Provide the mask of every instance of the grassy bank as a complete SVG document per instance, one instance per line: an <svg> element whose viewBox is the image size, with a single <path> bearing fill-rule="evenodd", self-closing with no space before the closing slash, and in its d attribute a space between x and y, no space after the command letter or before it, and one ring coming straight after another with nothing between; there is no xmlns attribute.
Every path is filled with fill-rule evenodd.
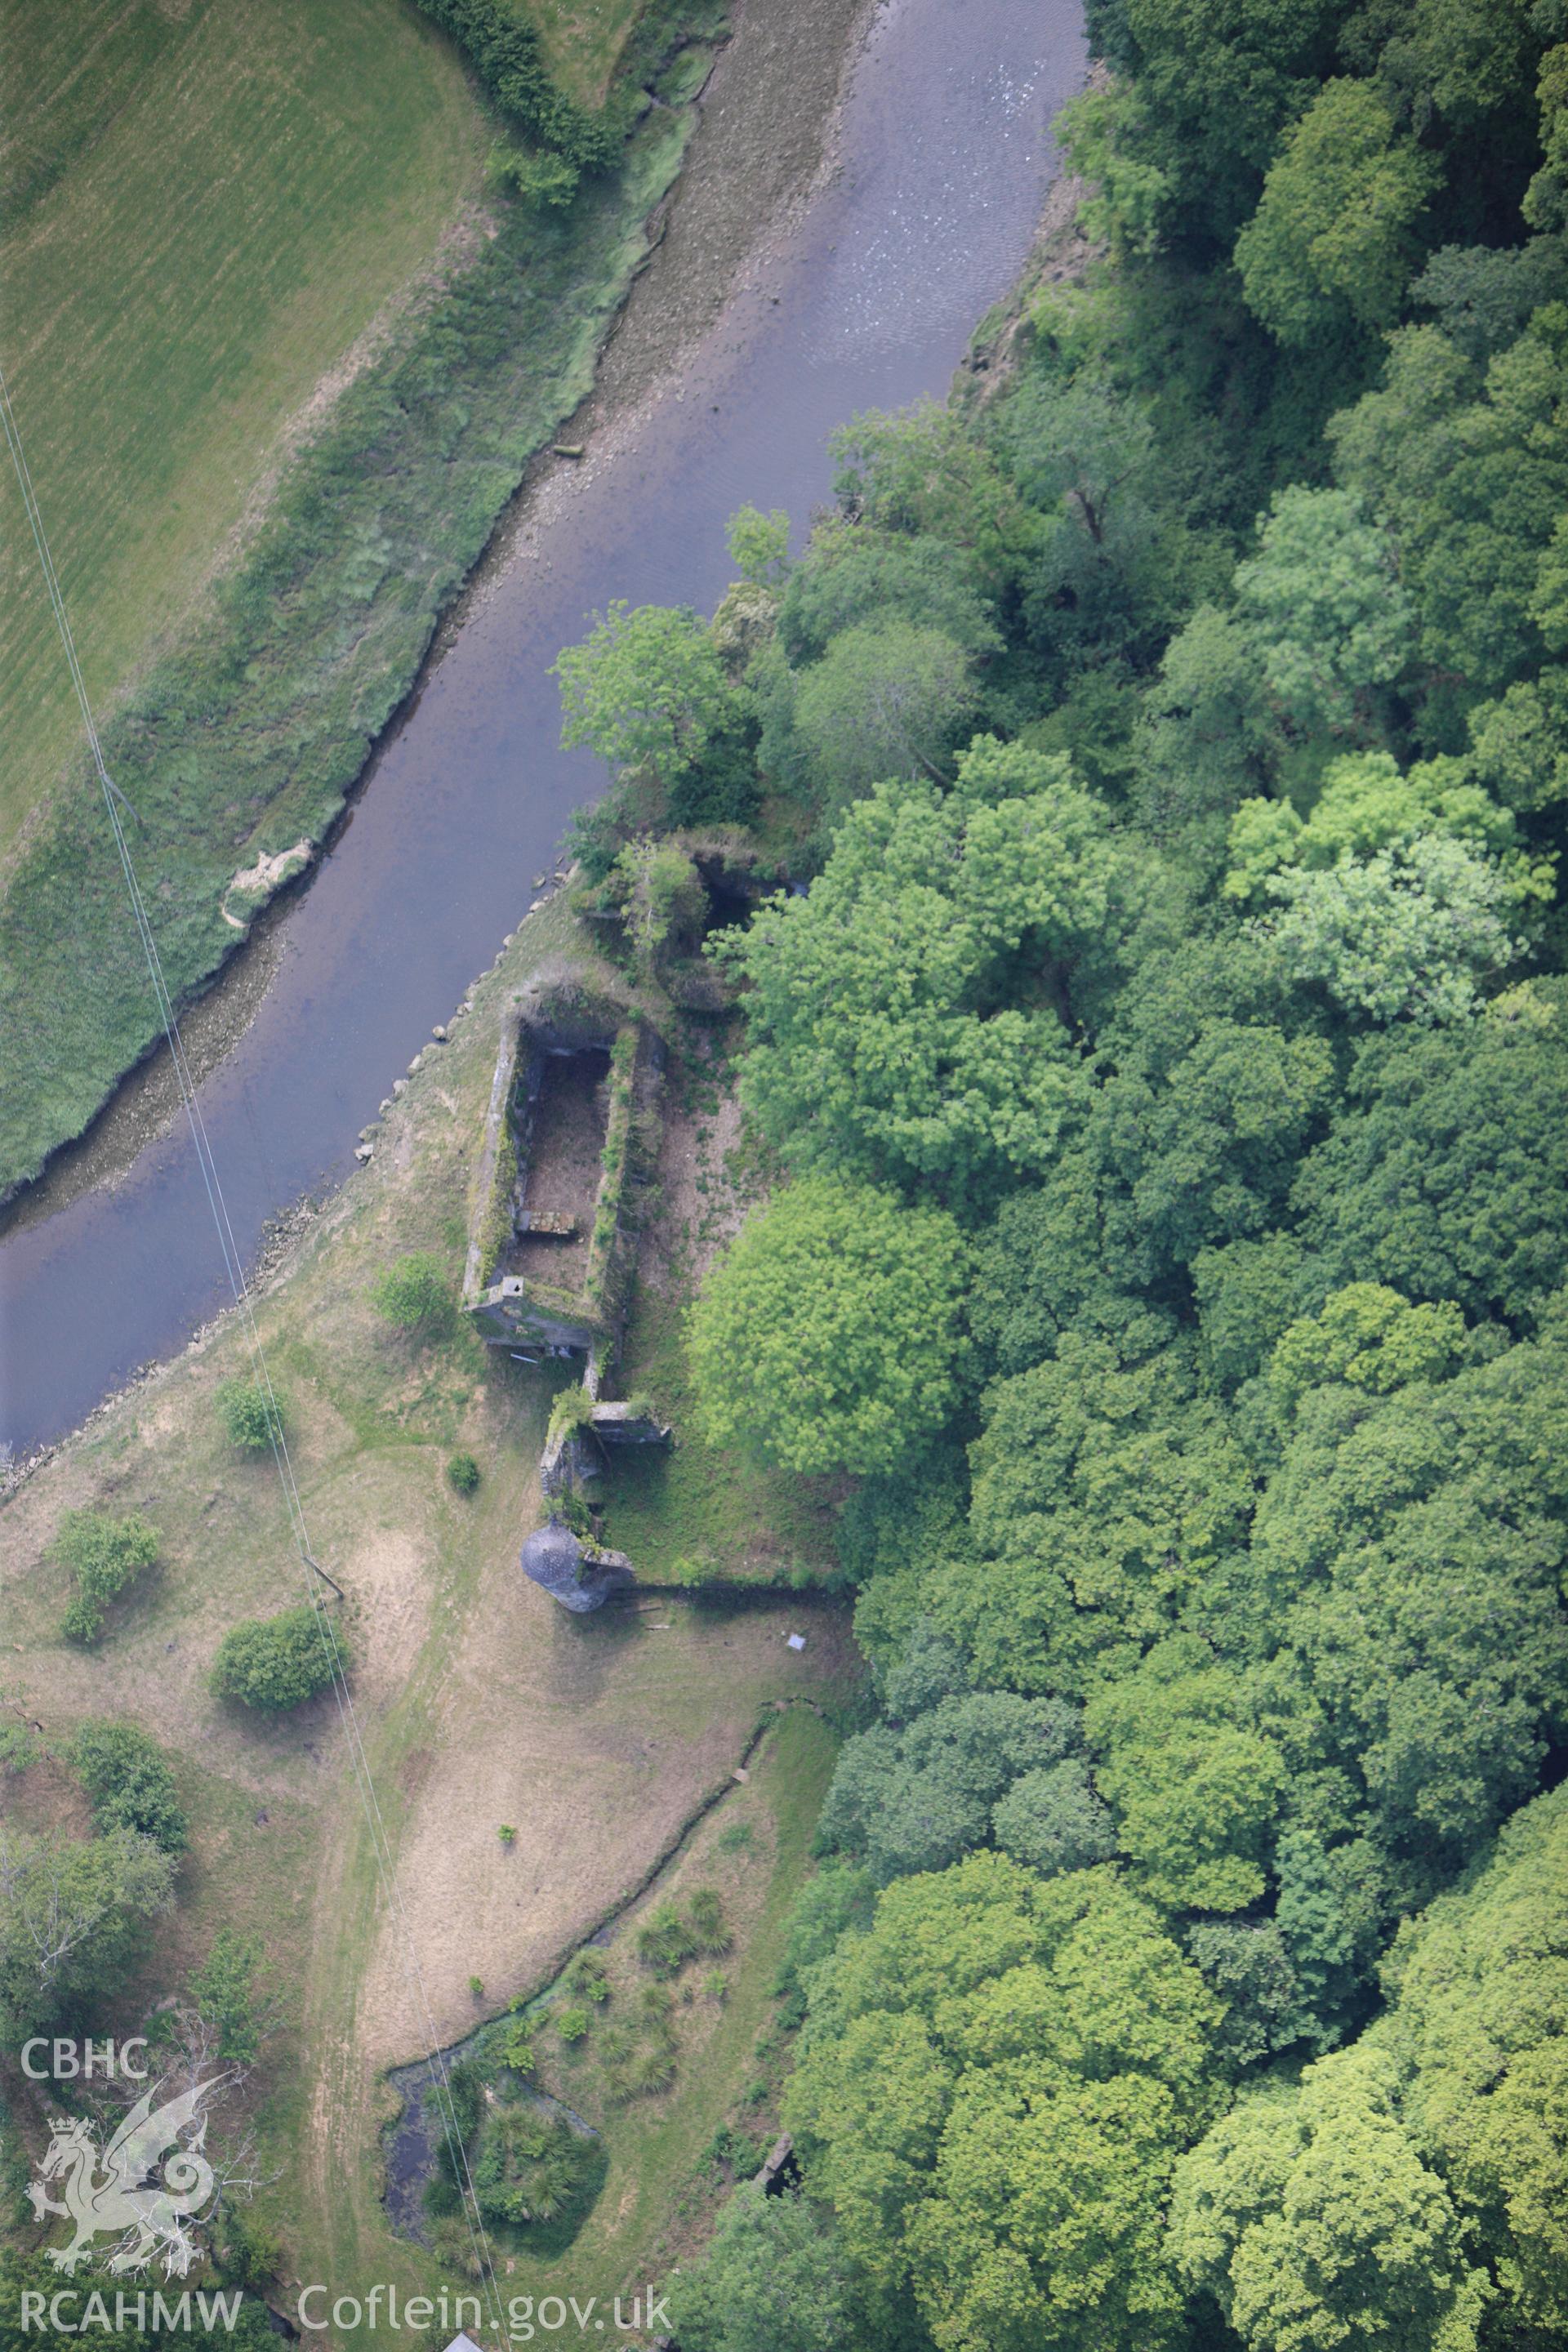
<svg viewBox="0 0 1568 2352"><path fill-rule="evenodd" d="M177 994L195 989L233 948L244 920L264 892L228 887L265 858L322 837L385 720L411 683L442 610L474 562L530 457L588 386L597 348L646 247L641 224L679 168L693 113L662 106L643 117L618 173L590 184L566 214L542 215L506 204L478 210L443 264L291 466L240 567L222 580L178 642L152 663L104 730L111 771L135 810L134 845L169 979ZM0 1024L9 1040L0 1132L0 1193L35 1171L51 1149L79 1131L155 1033L154 1012L97 802L79 772L37 819L13 862L0 914ZM178 536L177 515L205 503L167 482L149 528ZM76 565L80 579L89 549L85 504ZM684 17L711 33L718 15L697 8ZM163 615L142 590L142 625ZM437 56L435 35L408 35Z"/></svg>
<svg viewBox="0 0 1568 2352"><path fill-rule="evenodd" d="M522 926L444 1046L433 1046L377 1139L374 1159L335 1196L258 1303L316 1555L344 1587L361 1733L396 1862L437 2040L452 2043L510 2000L548 1985L575 1945L622 1905L734 1769L773 1701L812 1700L836 1714L855 1664L845 1613L829 1603L758 1600L731 1610L663 1593L584 1621L569 1619L519 1572L516 1547L541 1510L534 1473L552 1380L480 1346L456 1322L413 1339L377 1318L367 1294L376 1273L405 1251L433 1252L458 1287L469 1184L504 1007L541 960L570 959L604 983L588 936L559 899ZM273 1472L229 1445L215 1408L216 1388L246 1367L239 1332L225 1324L163 1372L127 1392L29 1479L0 1510L9 1654L0 1696L37 1722L57 1755L84 1716L129 1717L169 1751L194 1829L176 1912L162 1927L115 2031L175 1983L225 1923L262 1936L285 2014L261 2080L266 2222L282 2236L287 2278L332 2280L346 2294L382 2279L418 2292L433 2257L392 2235L379 2193L385 2069L426 2049L426 2027L376 1875L372 1843L329 1698L268 1723L215 1700L206 1676L226 1627L286 1606L300 1591ZM755 1846L722 1864L737 1937L727 1998L698 2005L676 2089L604 2116L620 2187L595 2208L572 2261L550 2259L556 2288L617 2281L676 2221L705 2143L754 2079L786 1884L797 1874L833 1742L817 1717L795 1707L781 1727L776 1759L734 1794L756 1810ZM159 1530L158 1561L86 1652L58 1637L68 1579L53 1549L62 1510L144 1512ZM65 1776L47 1762L0 1787L0 1803L41 1825ZM444 1465L459 1446L481 1465L477 1494L455 1494ZM808 1648L792 1654L784 1633L805 1624Z"/></svg>

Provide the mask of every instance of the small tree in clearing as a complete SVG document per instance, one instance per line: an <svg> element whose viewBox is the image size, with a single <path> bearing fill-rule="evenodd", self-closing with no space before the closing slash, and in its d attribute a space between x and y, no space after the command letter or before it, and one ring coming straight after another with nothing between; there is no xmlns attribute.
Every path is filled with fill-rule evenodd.
<svg viewBox="0 0 1568 2352"><path fill-rule="evenodd" d="M342 1633L323 1626L318 1610L302 1603L266 1621L248 1621L232 1627L220 1643L210 1680L215 1694L264 1712L280 1712L300 1704L329 1685L333 1676L333 1656L342 1656Z"/></svg>
<svg viewBox="0 0 1568 2352"><path fill-rule="evenodd" d="M259 1382L234 1379L220 1384L215 1400L219 1420L230 1443L242 1452L259 1453L268 1450L276 1433L281 1435L285 1419L275 1394L271 1396Z"/></svg>

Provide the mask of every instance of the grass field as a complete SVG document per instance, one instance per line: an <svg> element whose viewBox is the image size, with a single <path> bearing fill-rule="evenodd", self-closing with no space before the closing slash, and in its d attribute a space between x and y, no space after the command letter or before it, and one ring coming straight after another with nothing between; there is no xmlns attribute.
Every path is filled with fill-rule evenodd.
<svg viewBox="0 0 1568 2352"><path fill-rule="evenodd" d="M404 0L194 0L180 9L152 0L0 0L0 52L9 110L0 164L0 350L92 697L104 707L186 609L280 447L280 436L372 321L425 268L478 188L486 129L456 54ZM8 467L0 490L0 857L79 744L77 716Z"/></svg>
<svg viewBox="0 0 1568 2352"><path fill-rule="evenodd" d="M552 1383L458 1328L413 1342L376 1319L365 1294L374 1272L405 1250L432 1249L458 1281L469 1171L489 1089L500 1013L539 960L568 953L599 979L586 936L561 899L522 926L446 1047L434 1049L389 1118L371 1164L337 1194L258 1305L317 1557L343 1585L363 1740L394 1850L437 2040L454 2042L511 1999L546 1987L577 1943L619 1909L731 1773L776 1702L811 1702L839 1720L859 1672L841 1604L755 1594L729 1609L664 1592L587 1620L570 1619L520 1573L516 1548L541 1511L535 1475ZM297 1598L300 1583L271 1465L237 1455L220 1432L213 1391L245 1364L237 1329L225 1325L155 1378L124 1395L0 1507L0 1603L8 1633L0 1690L59 1750L84 1715L129 1716L168 1748L196 1832L180 1898L116 2027L175 1982L225 1921L263 1936L284 1998L285 2027L270 2054L260 2115L268 2167L281 2169L263 2205L285 2242L288 2275L353 2293L379 2279L423 2292L432 2258L391 2234L378 2189L386 2068L426 2049L426 2025L378 1883L372 1844L330 1698L259 1725L213 1699L206 1675L225 1627ZM752 1856L726 1863L726 1901L738 1930L729 2000L694 2010L677 2091L605 2116L615 2183L545 2292L612 2290L655 2240L676 2235L703 2146L753 2081L789 1885L797 1881L834 1742L827 1724L794 1704L741 1799L756 1817ZM161 1531L159 1565L114 1611L100 1647L84 1653L58 1636L68 1581L51 1548L61 1510L144 1511ZM67 1776L47 1763L0 1788L0 1801L42 1827L71 1792ZM443 1467L459 1444L482 1465L477 1495L455 1496ZM671 1867L713 1874L701 1831ZM809 1646L793 1654L784 1633L805 1624Z"/></svg>

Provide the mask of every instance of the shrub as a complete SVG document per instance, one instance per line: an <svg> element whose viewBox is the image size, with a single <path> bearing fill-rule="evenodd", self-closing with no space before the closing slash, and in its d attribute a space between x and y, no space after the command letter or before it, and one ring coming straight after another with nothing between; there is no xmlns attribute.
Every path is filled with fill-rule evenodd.
<svg viewBox="0 0 1568 2352"><path fill-rule="evenodd" d="M720 1954L731 1948L733 1938L725 1920L721 1897L714 1888L700 1888L693 1893L688 1905L690 1931L697 1948L706 1954Z"/></svg>
<svg viewBox="0 0 1568 2352"><path fill-rule="evenodd" d="M661 2039L639 2052L632 2063L628 2080L629 2092L633 2095L653 2095L668 2088L673 2082L676 2072L676 2052L668 2042Z"/></svg>
<svg viewBox="0 0 1568 2352"><path fill-rule="evenodd" d="M551 1440L591 1423L594 1408L594 1400L584 1386L579 1384L565 1388L558 1393L552 1402L548 1426Z"/></svg>
<svg viewBox="0 0 1568 2352"><path fill-rule="evenodd" d="M122 1827L152 1839L169 1854L183 1853L188 1843L188 1822L177 1797L174 1778L161 1750L144 1733L130 1723L90 1721L82 1726L71 1746L71 1760L91 1801L96 1826L105 1832Z"/></svg>
<svg viewBox="0 0 1568 2352"><path fill-rule="evenodd" d="M468 1987L471 1996L477 2000L482 1997L484 1990L483 1979L477 1974L471 1974L468 1979Z"/></svg>
<svg viewBox="0 0 1568 2352"><path fill-rule="evenodd" d="M563 1980L564 1989L574 2000L584 2000L599 2005L609 1998L610 1988L605 1965L598 1951L585 1948L576 1955L566 1972Z"/></svg>
<svg viewBox="0 0 1568 2352"><path fill-rule="evenodd" d="M333 1654L341 1655L342 1637L323 1625L319 1610L302 1603L268 1620L243 1622L230 1629L220 1643L210 1678L215 1694L266 1712L278 1712L298 1706L328 1686L333 1677Z"/></svg>
<svg viewBox="0 0 1568 2352"><path fill-rule="evenodd" d="M446 1474L449 1484L457 1493L465 1496L472 1495L477 1489L480 1482L479 1465L473 1455L466 1452L457 1452L447 1460Z"/></svg>
<svg viewBox="0 0 1568 2352"><path fill-rule="evenodd" d="M202 2020L217 2035L217 2055L247 2065L254 2062L271 2026L271 2002L264 1992L258 1993L256 1979L264 1957L260 1938L246 1938L225 1927L218 1933L204 1964L189 1979L188 1997Z"/></svg>
<svg viewBox="0 0 1568 2352"><path fill-rule="evenodd" d="M401 1258L379 1275L371 1286L370 1298L377 1313L397 1328L430 1334L449 1320L452 1305L440 1261L429 1253L416 1253Z"/></svg>
<svg viewBox="0 0 1568 2352"><path fill-rule="evenodd" d="M62 1631L68 1639L84 1643L93 1642L100 1632L103 1606L144 1570L157 1558L158 1532L138 1515L117 1520L88 1509L63 1516L55 1549L74 1575L79 1591L62 1619Z"/></svg>
<svg viewBox="0 0 1568 2352"><path fill-rule="evenodd" d="M101 1630L101 1612L79 1593L71 1601L62 1614L60 1629L65 1638L79 1645L88 1645L96 1641Z"/></svg>
<svg viewBox="0 0 1568 2352"><path fill-rule="evenodd" d="M673 1976L699 1948L689 1927L673 1903L658 1905L637 1932L637 1948L639 1960L658 1976Z"/></svg>
<svg viewBox="0 0 1568 2352"><path fill-rule="evenodd" d="M19 1774L26 1771L37 1759L41 1750L37 1737L28 1725L20 1723L0 1725L0 1774Z"/></svg>
<svg viewBox="0 0 1568 2352"><path fill-rule="evenodd" d="M521 201L536 208L557 209L570 205L576 193L581 176L578 167L555 152L532 154L497 148L487 160L487 174L495 184L510 188Z"/></svg>
<svg viewBox="0 0 1568 2352"><path fill-rule="evenodd" d="M536 2061L531 2027L524 2019L519 2018L507 2031L500 2042L498 2054L502 2065L520 2075L528 2075L534 2071Z"/></svg>
<svg viewBox="0 0 1568 2352"><path fill-rule="evenodd" d="M270 1395L259 1382L235 1379L222 1383L216 1391L215 1402L219 1421L231 1444L245 1453L260 1453L268 1450L275 1437L283 1432L284 1417L275 1394Z"/></svg>
<svg viewBox="0 0 1568 2352"><path fill-rule="evenodd" d="M590 2021L587 2011L577 2005L562 2010L556 2021L561 2039L571 2045L581 2041L587 2032Z"/></svg>

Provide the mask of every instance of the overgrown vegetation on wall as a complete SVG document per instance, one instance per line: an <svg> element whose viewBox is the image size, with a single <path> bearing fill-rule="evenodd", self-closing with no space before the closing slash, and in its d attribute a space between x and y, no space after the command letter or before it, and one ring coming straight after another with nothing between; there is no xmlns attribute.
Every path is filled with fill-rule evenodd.
<svg viewBox="0 0 1568 2352"><path fill-rule="evenodd" d="M1112 75L1065 118L1103 257L1079 283L1039 281L1005 383L983 398L858 419L838 437L838 507L793 568L753 515L734 540L763 556L715 623L617 613L563 668L571 725L626 772L579 835L595 885L637 840L692 821L712 764L707 815L792 827L809 892L778 896L714 950L743 989L742 1104L785 1180L716 1273L694 1324L700 1411L767 1455L866 1471L839 1527L883 1713L842 1755L797 1923L803 2040L785 2112L805 2157L805 2201L741 2200L678 2300L684 2352L848 2343L955 2352L1319 2352L1319 2347L1538 2347L1568 2331L1568 1899L1559 1779L1568 1736L1568 1496L1559 1437L1568 1402L1568 998L1558 879L1568 782L1567 53L1546 10L1430 0L1392 12L1101 0L1091 24ZM920 1262L969 1266L963 1347L939 1309L908 1333L883 1293Z"/></svg>

